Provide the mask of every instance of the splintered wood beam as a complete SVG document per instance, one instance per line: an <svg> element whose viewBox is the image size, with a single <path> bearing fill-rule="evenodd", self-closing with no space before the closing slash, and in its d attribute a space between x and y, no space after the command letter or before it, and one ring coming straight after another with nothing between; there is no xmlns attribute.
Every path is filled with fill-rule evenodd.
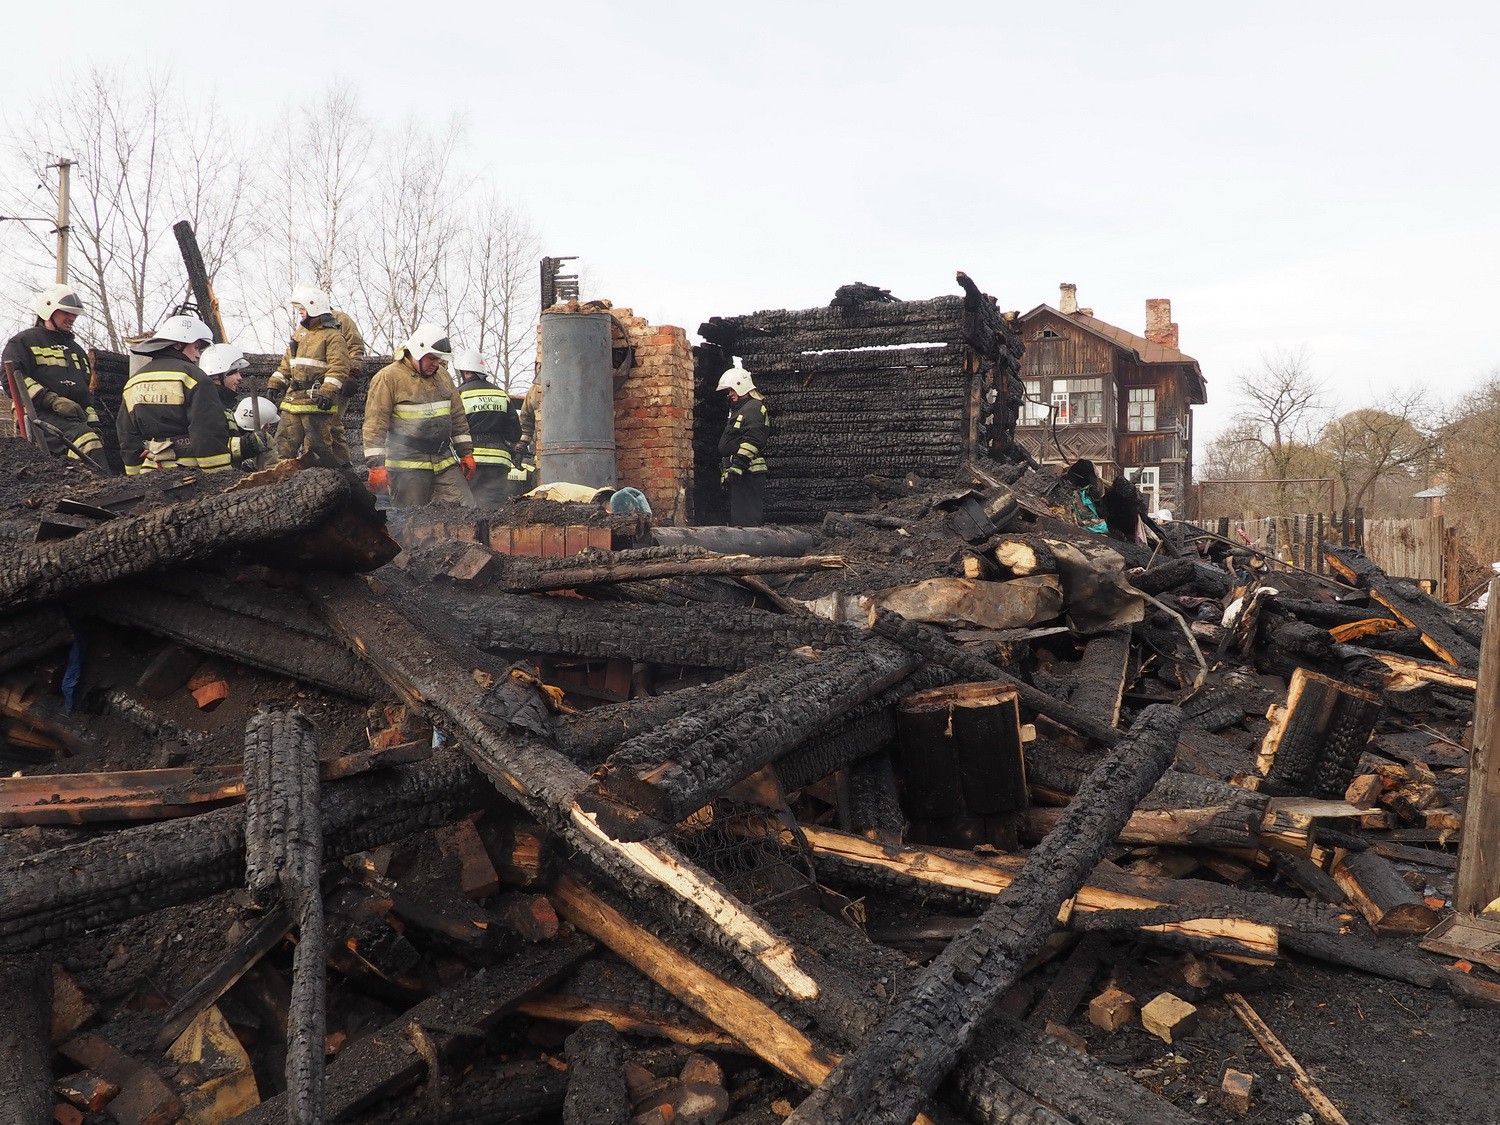
<svg viewBox="0 0 1500 1125"><path fill-rule="evenodd" d="M1353 641L1391 631L1401 628L1401 622L1388 618L1368 618L1363 620L1331 626L1328 630L1334 641L1340 643L1349 643Z"/></svg>
<svg viewBox="0 0 1500 1125"><path fill-rule="evenodd" d="M1448 664L1425 661L1392 653L1350 645L1340 645L1335 648L1335 655L1364 657L1378 661L1391 671L1385 680L1387 688L1398 688L1403 685L1424 682L1465 692L1474 692L1477 688L1477 679Z"/></svg>
<svg viewBox="0 0 1500 1125"><path fill-rule="evenodd" d="M530 1017L566 1024L580 1024L596 1021L605 1021L622 1033L654 1036L697 1049L725 1050L744 1054L748 1050L740 1041L709 1023L698 1019L672 1019L640 1011L614 999L595 999L553 992L539 996L520 1004L515 1010Z"/></svg>
<svg viewBox="0 0 1500 1125"><path fill-rule="evenodd" d="M649 840L660 831L640 811L589 798L589 777L532 731L544 728L545 699L535 681L499 670L491 674L479 654L466 663L429 633L415 625L358 579L323 576L307 578L308 589L333 630L376 669L404 702L424 710L459 738L465 751L500 791L628 891L648 898L713 947L724 949L775 994L805 1001L817 997L817 983L799 966L794 948L723 886L687 860L671 842ZM476 678L489 684L477 690Z"/></svg>
<svg viewBox="0 0 1500 1125"><path fill-rule="evenodd" d="M1293 1086L1308 1102L1324 1125L1348 1125L1347 1120L1245 998L1239 993L1224 993L1224 999L1234 1013L1238 1016L1278 1068L1291 1072Z"/></svg>
<svg viewBox="0 0 1500 1125"><path fill-rule="evenodd" d="M811 825L800 827L827 879L856 868L887 877L893 886L900 882L931 893L944 890L961 892L965 899L997 897L1014 883L1025 862L1020 857L1002 856L976 858L972 854L933 847L883 843L852 834ZM1277 927L1227 913L1224 903L1204 904L1203 917L1149 926L1152 931L1179 936L1190 941L1232 943L1242 951L1244 959L1262 963L1274 961L1278 953ZM1058 915L1062 925L1088 915L1107 912L1144 912L1179 906L1169 898L1155 897L1125 889L1132 880L1116 879L1123 886L1112 886L1099 876L1082 885Z"/></svg>
<svg viewBox="0 0 1500 1125"><path fill-rule="evenodd" d="M1031 853L1022 872L966 934L950 943L906 994L899 998L859 1050L845 1059L787 1120L802 1125L841 1122L880 1125L908 1125L920 1104L950 1070L999 996L1014 983L1054 928L1060 908L1078 891L1134 808L1167 769L1174 756L1183 714L1175 708L1152 706L1143 711L1129 734L1089 777L1061 825Z"/></svg>
<svg viewBox="0 0 1500 1125"><path fill-rule="evenodd" d="M904 679L921 661L897 645L874 641L855 647L830 649L805 660L793 655L761 680L686 716L623 743L594 774L597 790L629 803L670 825L679 822L758 770L776 760L836 718Z"/></svg>
<svg viewBox="0 0 1500 1125"><path fill-rule="evenodd" d="M1392 580L1356 548L1325 544L1323 551L1325 559L1335 572L1352 583L1367 588L1372 598L1389 611L1403 624L1421 630L1423 643L1442 660L1452 666L1477 667L1479 654L1474 645L1456 630L1446 617L1452 610L1424 593L1412 583Z"/></svg>
<svg viewBox="0 0 1500 1125"><path fill-rule="evenodd" d="M1219 805L1199 808L1135 810L1120 832L1115 842L1131 846L1167 846L1258 849L1263 845L1262 815L1248 815L1244 806ZM1062 808L1034 807L1022 812L1021 835L1027 842L1038 842L1054 828L1063 815Z"/></svg>

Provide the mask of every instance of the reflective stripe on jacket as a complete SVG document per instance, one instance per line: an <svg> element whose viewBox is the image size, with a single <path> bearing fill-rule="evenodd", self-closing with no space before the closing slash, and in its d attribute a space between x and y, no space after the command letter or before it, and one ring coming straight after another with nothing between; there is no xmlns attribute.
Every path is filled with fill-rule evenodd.
<svg viewBox="0 0 1500 1125"><path fill-rule="evenodd" d="M718 450L721 457L742 456L749 459L749 472L765 472L769 469L765 454L770 438L769 414L763 399L758 391L752 391L732 407L727 425L719 441Z"/></svg>
<svg viewBox="0 0 1500 1125"><path fill-rule="evenodd" d="M126 383L117 420L120 451L128 476L171 464L208 472L230 469L229 428L217 387L202 370L173 349L157 354Z"/></svg>
<svg viewBox="0 0 1500 1125"><path fill-rule="evenodd" d="M317 389L330 396L337 395L350 375L350 356L345 336L329 314L315 320L299 325L273 377L289 382L290 386L281 406L282 413L335 413L336 405L324 410L312 404L308 392Z"/></svg>
<svg viewBox="0 0 1500 1125"><path fill-rule="evenodd" d="M473 455L477 463L500 466L509 469L513 466L512 447L519 432L519 422L506 392L487 379L476 375L464 380L459 389L474 444Z"/></svg>
<svg viewBox="0 0 1500 1125"><path fill-rule="evenodd" d="M404 357L389 364L373 376L366 399L363 435L365 459L372 465L384 464L391 470L423 470L439 472L472 453L473 442L459 391L445 375L422 376Z"/></svg>

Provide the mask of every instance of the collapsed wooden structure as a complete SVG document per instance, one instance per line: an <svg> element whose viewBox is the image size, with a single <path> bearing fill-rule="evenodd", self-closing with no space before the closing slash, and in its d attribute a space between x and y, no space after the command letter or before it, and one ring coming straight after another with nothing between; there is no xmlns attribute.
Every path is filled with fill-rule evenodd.
<svg viewBox="0 0 1500 1125"><path fill-rule="evenodd" d="M1017 467L967 476L955 446L944 470L964 483L939 493L891 483L888 505L834 515L810 553L759 558L643 544L531 560L490 550L505 512L488 515L490 535L397 548L357 482L325 470L262 473L219 495L200 482L183 494L56 477L5 514L24 533L63 489L95 501L97 525L28 546L16 536L1 568L5 745L29 776L0 782L0 949L18 1012L0 1060L0 1089L14 1106L91 1105L120 1121L209 1120L209 1100L248 1121L586 1120L1187 1122L1192 1114L1159 1091L1066 1045L1081 1006L1097 1030L1133 1026L1134 998L1098 979L1122 946L1148 945L1196 972L1180 990L1201 1006L1219 1001L1202 965L1275 966L1290 953L1486 1003L1495 986L1414 948L1447 907L1435 889L1452 869L1453 780L1407 716L1461 724L1473 704L1477 622L1404 589L1344 552L1341 600L1196 554L1188 525L1154 548L1095 535L1070 522L1053 478ZM187 978L124 988L60 952L109 934L123 952L158 913L206 905L210 956ZM241 668L267 693L247 721L200 731L169 706L200 660ZM131 639L130 682L67 714L47 693L79 637ZM988 615L1032 602L981 597L1045 576L1062 608L1009 624ZM632 699L600 705L587 680L538 674L567 665L622 665ZM118 772L103 749L115 727L179 761ZM1193 1003L1140 1006L1143 1025L1165 1039L1189 1033ZM1323 1119L1340 1111L1304 1070L1297 1085ZM577 1025L568 1039L526 1041L526 1027ZM1259 1038L1264 1023L1242 996L1229 1006ZM733 1082L715 1060L758 1059Z"/></svg>

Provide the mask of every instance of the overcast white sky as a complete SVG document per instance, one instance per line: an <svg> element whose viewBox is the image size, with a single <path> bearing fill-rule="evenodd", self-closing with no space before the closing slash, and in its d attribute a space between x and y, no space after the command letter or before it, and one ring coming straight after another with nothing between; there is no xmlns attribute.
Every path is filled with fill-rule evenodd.
<svg viewBox="0 0 1500 1125"><path fill-rule="evenodd" d="M268 120L287 99L314 98L337 78L355 83L365 110L379 116L467 114L473 162L533 215L548 254L579 254L593 293L691 331L709 315L822 305L843 282L869 281L910 299L954 292L953 271L963 268L1008 309L1056 302L1059 281L1076 282L1081 303L1106 320L1140 332L1147 297L1171 297L1183 348L1202 362L1212 402L1200 412L1199 439L1224 423L1235 377L1270 347L1308 345L1316 369L1352 407L1397 380L1419 379L1454 393L1500 363L1493 310L1500 305L1500 156L1493 117L1500 92L1500 8L1493 4L1299 3L1237 4L778 2L726 4L573 0L560 4L222 3L195 10L154 0L76 0L9 13L0 101L12 108L56 82L57 68L136 59L202 85L232 115Z"/></svg>

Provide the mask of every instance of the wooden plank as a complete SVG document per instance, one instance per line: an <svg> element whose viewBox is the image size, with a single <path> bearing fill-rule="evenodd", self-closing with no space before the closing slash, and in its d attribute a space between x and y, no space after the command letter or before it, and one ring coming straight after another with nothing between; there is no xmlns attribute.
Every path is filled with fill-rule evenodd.
<svg viewBox="0 0 1500 1125"><path fill-rule="evenodd" d="M1306 1071L1245 998L1239 993L1224 993L1224 999L1249 1030L1279 1069L1287 1070L1293 1075L1292 1084L1310 1104L1314 1112L1325 1125L1348 1125L1347 1120L1321 1090Z"/></svg>
<svg viewBox="0 0 1500 1125"><path fill-rule="evenodd" d="M1437 953L1480 963L1500 973L1500 918L1456 914L1448 917L1430 932L1420 944L1421 948Z"/></svg>
<svg viewBox="0 0 1500 1125"><path fill-rule="evenodd" d="M1457 911L1476 914L1500 895L1500 724L1496 724L1500 711L1500 577L1491 580L1481 650L1480 667L1476 690L1472 751L1466 785L1467 798L1454 900Z"/></svg>

